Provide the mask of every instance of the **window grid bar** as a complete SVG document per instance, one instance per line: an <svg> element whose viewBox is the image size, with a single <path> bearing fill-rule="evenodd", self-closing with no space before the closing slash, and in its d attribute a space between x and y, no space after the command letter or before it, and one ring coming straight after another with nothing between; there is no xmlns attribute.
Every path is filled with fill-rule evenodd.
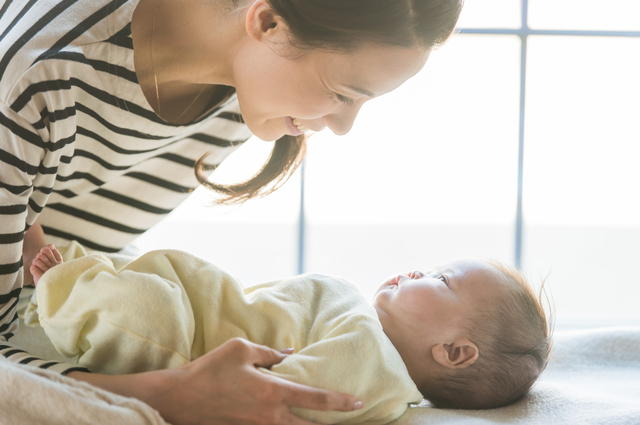
<svg viewBox="0 0 640 425"><path fill-rule="evenodd" d="M298 223L298 262L297 267L298 271L297 274L303 274L305 271L305 258L306 252L305 247L306 233L306 225L304 204L305 192L305 184L306 158L302 160L300 167L300 199Z"/></svg>
<svg viewBox="0 0 640 425"><path fill-rule="evenodd" d="M538 30L525 27L527 28L511 29L505 29L495 28L491 29L473 28L460 28L455 31L458 33L463 34L486 35L513 35L523 37L534 35L557 36L585 36L608 37L640 37L640 31L612 31L590 30Z"/></svg>
<svg viewBox="0 0 640 425"><path fill-rule="evenodd" d="M526 77L527 49L528 36L525 34L520 35L521 45L520 93L519 118L518 155L517 188L517 198L515 232L514 261L516 268L521 269L523 237L523 210L522 206L523 194L523 177L524 155L524 137L525 115ZM528 0L522 0L521 30L529 31L528 24Z"/></svg>

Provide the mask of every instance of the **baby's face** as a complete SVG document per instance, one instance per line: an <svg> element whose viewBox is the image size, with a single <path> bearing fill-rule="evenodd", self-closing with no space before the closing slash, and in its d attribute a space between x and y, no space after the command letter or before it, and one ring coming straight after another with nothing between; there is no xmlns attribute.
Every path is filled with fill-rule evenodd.
<svg viewBox="0 0 640 425"><path fill-rule="evenodd" d="M426 273L417 271L407 274L400 274L392 276L379 287L374 297L373 303L386 334L400 353L413 379L422 374L421 370L428 364L432 347L437 344L451 344L459 337L468 337L466 327L479 309L497 302L508 288L501 273L493 266L478 260L462 259L434 268Z"/></svg>

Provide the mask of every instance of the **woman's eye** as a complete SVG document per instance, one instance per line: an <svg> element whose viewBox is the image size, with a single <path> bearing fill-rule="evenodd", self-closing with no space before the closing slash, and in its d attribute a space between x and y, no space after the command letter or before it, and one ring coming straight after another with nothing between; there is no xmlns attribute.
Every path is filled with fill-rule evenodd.
<svg viewBox="0 0 640 425"><path fill-rule="evenodd" d="M339 94L336 94L337 99L342 103L343 103L350 106L353 105L354 100L346 97Z"/></svg>

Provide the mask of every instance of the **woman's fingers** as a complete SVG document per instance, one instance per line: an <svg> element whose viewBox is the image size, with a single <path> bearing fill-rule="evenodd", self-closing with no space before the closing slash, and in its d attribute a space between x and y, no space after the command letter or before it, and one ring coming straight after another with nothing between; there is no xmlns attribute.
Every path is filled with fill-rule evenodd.
<svg viewBox="0 0 640 425"><path fill-rule="evenodd" d="M314 388L282 379L278 379L280 388L280 392L283 403L288 406L316 410L328 411L332 410L343 411L348 411L357 410L363 407L362 403L357 397L342 393L321 389ZM239 343L245 344L252 350L253 360L253 364L257 367L269 368L285 359L287 355L273 349L244 340L239 340Z"/></svg>
<svg viewBox="0 0 640 425"><path fill-rule="evenodd" d="M269 368L274 365L279 363L292 353L286 352L282 352L285 350L277 351L265 346L259 345L249 341L241 339L233 340L237 344L245 346L248 351L246 354L250 356L247 360L251 361L254 366L258 367ZM238 347L239 349L243 349L245 347Z"/></svg>
<svg viewBox="0 0 640 425"><path fill-rule="evenodd" d="M151 393L146 389L134 395L158 410L165 420L175 425L198 425L205 424L228 425L310 425L313 423L291 414L292 407L320 410L352 411L362 406L354 396L305 386L259 371L257 367L272 367L287 358L289 350L282 352L235 337L190 363L179 368L142 374L144 379L154 383L155 391Z"/></svg>

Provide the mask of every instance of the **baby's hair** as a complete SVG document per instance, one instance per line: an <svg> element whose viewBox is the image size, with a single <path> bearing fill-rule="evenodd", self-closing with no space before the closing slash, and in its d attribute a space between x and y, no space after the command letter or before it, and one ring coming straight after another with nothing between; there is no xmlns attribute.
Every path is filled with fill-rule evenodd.
<svg viewBox="0 0 640 425"><path fill-rule="evenodd" d="M497 270L509 286L509 291L495 304L472 317L467 328L471 340L478 346L479 358L471 365L462 369L456 369L430 377L419 388L425 397L436 407L466 409L484 409L505 406L521 398L531 387L547 366L552 345L554 315L545 286L546 278L542 280L540 291L537 296L523 274L519 271L502 263L494 261L486 261ZM549 315L548 319L542 304L543 298L549 306Z"/></svg>

